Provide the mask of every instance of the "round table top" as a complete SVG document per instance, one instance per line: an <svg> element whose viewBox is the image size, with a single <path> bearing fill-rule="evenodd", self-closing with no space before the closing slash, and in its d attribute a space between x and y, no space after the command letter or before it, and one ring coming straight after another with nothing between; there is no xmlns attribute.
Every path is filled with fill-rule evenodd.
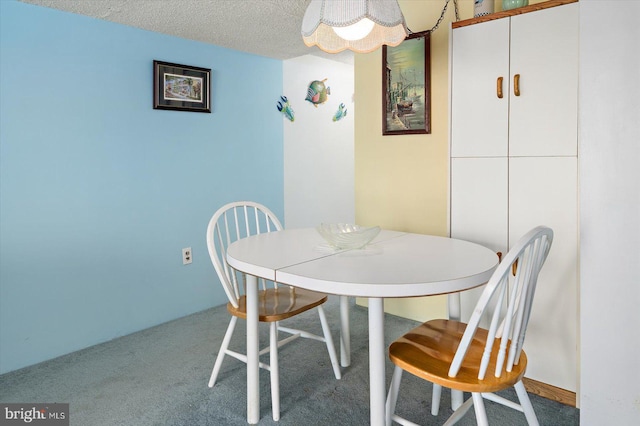
<svg viewBox="0 0 640 426"><path fill-rule="evenodd" d="M285 284L325 293L361 297L401 297L424 296L456 292L479 286L487 282L498 264L498 257L493 251L478 244L451 238L383 230L366 248L355 250L335 250L330 248L314 228L301 228L261 234L239 240L230 245L227 252L227 261L233 268L246 273Z"/></svg>

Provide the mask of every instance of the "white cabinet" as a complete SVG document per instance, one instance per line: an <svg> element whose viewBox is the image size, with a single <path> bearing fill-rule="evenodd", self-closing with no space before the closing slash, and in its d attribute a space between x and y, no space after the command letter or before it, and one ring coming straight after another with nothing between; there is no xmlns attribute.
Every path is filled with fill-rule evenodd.
<svg viewBox="0 0 640 426"><path fill-rule="evenodd" d="M497 252L504 252L508 246L508 157L487 157L485 158L451 158L451 229L458 235L462 235L467 239L479 242Z"/></svg>
<svg viewBox="0 0 640 426"><path fill-rule="evenodd" d="M554 229L554 239L549 256L540 274L525 345L530 361L527 370L526 377L576 392L578 373L578 242L577 157L517 157L509 159L509 242L513 245L519 237L536 225L543 224Z"/></svg>
<svg viewBox="0 0 640 426"><path fill-rule="evenodd" d="M577 152L577 127L579 47L579 25L578 4L574 3L532 13L511 17L510 83L509 98L510 109L509 126L509 156L575 156ZM519 96L515 95L516 89L513 82L519 80Z"/></svg>
<svg viewBox="0 0 640 426"><path fill-rule="evenodd" d="M452 33L451 79L452 107L452 123L465 123L451 127L451 156L457 157L577 155L578 35L578 3L566 5L454 29Z"/></svg>
<svg viewBox="0 0 640 426"><path fill-rule="evenodd" d="M509 107L508 97L509 47L509 19L501 19L480 24L454 29L452 36L453 43L451 80L452 102L451 119L453 123L464 123L464 125L452 125L451 130L452 143L451 152L452 157L471 157L504 156L508 155ZM497 89L501 77L503 98L498 98Z"/></svg>
<svg viewBox="0 0 640 426"><path fill-rule="evenodd" d="M577 116L578 94L578 2L452 29L451 39L451 153L450 236L477 242L503 253L528 230L537 225L550 225L555 234L553 246L539 281L525 346L529 359L526 377L572 391L577 391L578 363L578 283ZM462 294L463 321L468 319L481 289Z"/></svg>

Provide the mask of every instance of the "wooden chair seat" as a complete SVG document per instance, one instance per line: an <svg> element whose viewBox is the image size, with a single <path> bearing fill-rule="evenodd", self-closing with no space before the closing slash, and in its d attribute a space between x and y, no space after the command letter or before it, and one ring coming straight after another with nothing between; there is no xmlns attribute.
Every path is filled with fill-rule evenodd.
<svg viewBox="0 0 640 426"><path fill-rule="evenodd" d="M470 392L494 392L514 385L523 378L526 369L527 361L526 354L522 351L518 364L513 366L512 372L503 372L500 378L488 373L484 379L478 379L480 363L488 335L487 329L478 328L470 345L466 356L456 377L449 377L448 372L467 325L461 322L450 320L439 319L427 322L415 328L400 338L393 342L389 349L389 356L392 362L404 370L433 383L449 388ZM497 356L500 345L496 338L487 371L494 372Z"/></svg>
<svg viewBox="0 0 640 426"><path fill-rule="evenodd" d="M326 302L328 298L326 294L303 289L285 286L277 287L259 291L259 322L277 322L292 317L301 313L312 309ZM246 296L242 295L238 300L239 307L235 307L229 302L226 307L230 314L246 320Z"/></svg>

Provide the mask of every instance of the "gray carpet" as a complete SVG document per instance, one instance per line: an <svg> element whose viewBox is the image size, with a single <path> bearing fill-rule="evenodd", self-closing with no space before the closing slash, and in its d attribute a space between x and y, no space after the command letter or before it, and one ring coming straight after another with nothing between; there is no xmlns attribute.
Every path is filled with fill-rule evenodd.
<svg viewBox="0 0 640 426"><path fill-rule="evenodd" d="M30 367L0 376L0 402L61 402L70 404L70 423L77 426L154 425L166 426L246 425L246 376L244 364L229 357L225 360L216 386L212 389L206 387L210 372L229 320L225 307L221 306ZM272 421L268 372L261 370L261 425L369 425L367 310L353 305L351 316L352 334L352 366L343 369L343 378L335 381L324 343L300 339L280 350L281 398L281 421ZM442 424L451 413L449 391L443 390L440 416L430 416L431 385L405 373L400 390L398 414L426 426ZM531 399L541 425L579 425L579 410L531 394ZM526 425L523 413L486 401L486 409L492 425ZM413 321L387 315L385 322L385 336L388 343L416 325ZM325 309L334 331L334 343L338 343L339 306L337 297L331 297ZM295 325L321 334L317 313L313 312L294 318ZM231 344L232 348L244 349L245 324L241 319ZM472 409L458 425L475 425L475 417ZM268 327L261 325L261 342L267 342ZM387 385L390 380L392 365L387 361ZM515 392L510 391L500 394L515 400Z"/></svg>

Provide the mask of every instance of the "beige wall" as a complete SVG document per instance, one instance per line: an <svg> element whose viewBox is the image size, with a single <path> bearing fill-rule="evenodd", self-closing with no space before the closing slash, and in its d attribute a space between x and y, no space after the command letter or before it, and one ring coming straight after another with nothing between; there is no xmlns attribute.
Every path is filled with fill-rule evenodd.
<svg viewBox="0 0 640 426"><path fill-rule="evenodd" d="M355 92L357 108L355 119L355 197L356 223L369 226L379 225L383 228L444 236L448 235L448 122L449 104L448 59L449 25L455 18L454 8L451 0L443 21L431 37L431 111L432 133L427 135L382 136L382 48L370 54L355 54ZM385 311L421 321L446 315L446 297L437 297L406 299L389 299L385 301ZM440 16L445 0L398 0L409 29L414 32L428 30L435 24ZM458 0L460 19L473 18L473 0ZM495 11L501 11L501 0L495 0ZM530 5L541 1L531 0Z"/></svg>

